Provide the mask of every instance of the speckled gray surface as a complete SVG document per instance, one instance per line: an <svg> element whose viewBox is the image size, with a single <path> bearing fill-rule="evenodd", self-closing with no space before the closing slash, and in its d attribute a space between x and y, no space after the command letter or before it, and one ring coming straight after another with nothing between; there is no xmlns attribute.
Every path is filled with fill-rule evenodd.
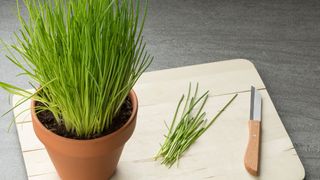
<svg viewBox="0 0 320 180"><path fill-rule="evenodd" d="M320 47L320 1L305 1L293 0L271 1L263 0L259 1L249 0L221 0L217 1L211 0L150 0L149 14L145 29L145 39L149 44L148 49L156 57L149 71L235 58L245 58L251 60L256 66L269 91L272 99L290 136L306 170L306 179L320 179ZM0 180L15 180L26 179L26 175L15 128L8 133L6 131L13 116L10 114L0 119ZM10 41L12 34L18 27L18 22L15 13L15 0L0 0L0 37L6 41ZM0 81L10 82L28 89L27 79L22 77L16 78L15 75L20 71L4 58L4 53L0 52ZM7 93L0 89L0 115L10 108Z"/></svg>

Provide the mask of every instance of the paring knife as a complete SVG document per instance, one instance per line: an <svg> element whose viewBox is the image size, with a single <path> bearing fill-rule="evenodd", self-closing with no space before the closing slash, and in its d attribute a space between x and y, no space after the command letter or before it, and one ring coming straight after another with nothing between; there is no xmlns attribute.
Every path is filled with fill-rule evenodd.
<svg viewBox="0 0 320 180"><path fill-rule="evenodd" d="M261 117L262 101L261 94L257 91L255 87L251 86L251 95L250 110L249 131L249 140L247 148L244 159L244 163L245 167L250 174L254 176L258 176L259 174L259 163L260 149L261 121Z"/></svg>

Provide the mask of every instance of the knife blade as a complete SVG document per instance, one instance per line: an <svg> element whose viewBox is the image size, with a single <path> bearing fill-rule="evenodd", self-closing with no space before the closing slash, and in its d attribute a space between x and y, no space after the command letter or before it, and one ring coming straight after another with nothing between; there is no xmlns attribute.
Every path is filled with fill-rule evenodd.
<svg viewBox="0 0 320 180"><path fill-rule="evenodd" d="M262 117L261 115L262 103L262 99L261 95L256 88L252 86L251 89L250 111L249 130L249 138L247 147L244 159L244 164L246 169L250 174L254 176L258 176L259 174L260 149L261 129L261 121Z"/></svg>

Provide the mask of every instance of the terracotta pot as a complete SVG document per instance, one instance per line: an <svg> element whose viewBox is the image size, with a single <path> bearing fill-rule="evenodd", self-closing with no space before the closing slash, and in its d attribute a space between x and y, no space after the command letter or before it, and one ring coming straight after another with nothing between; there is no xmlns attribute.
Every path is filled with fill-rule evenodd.
<svg viewBox="0 0 320 180"><path fill-rule="evenodd" d="M132 89L129 95L132 103L133 109L130 119L118 130L108 135L99 138L88 140L76 140L67 138L57 135L44 127L35 114L35 103L33 100L31 107L33 127L36 134L45 147L60 177L64 180L105 180L111 177L115 171L117 165L124 146L126 142L131 136L135 128L138 105L137 97Z"/></svg>

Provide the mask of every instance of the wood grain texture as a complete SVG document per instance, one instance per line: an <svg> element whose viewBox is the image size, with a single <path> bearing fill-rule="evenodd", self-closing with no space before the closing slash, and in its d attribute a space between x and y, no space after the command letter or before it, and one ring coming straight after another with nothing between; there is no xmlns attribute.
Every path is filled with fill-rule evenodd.
<svg viewBox="0 0 320 180"><path fill-rule="evenodd" d="M248 125L249 132L249 136L248 143L246 151L244 158L244 163L245 167L250 174L254 176L258 176L259 175L260 153L260 135L261 125L260 121L249 120Z"/></svg>
<svg viewBox="0 0 320 180"><path fill-rule="evenodd" d="M172 69L160 71L145 73L141 79L134 88L140 101L139 110L136 129L132 137L127 143L120 160L116 174L112 179L140 179L144 180L155 179L238 179L255 179L246 170L243 163L243 158L249 136L248 132L247 119L249 115L250 99L250 85L258 86L264 102L262 117L264 121L263 134L261 141L261 170L260 179L302 179L305 175L303 167L288 135L259 76L253 65L249 61L241 59ZM189 81L200 83L200 91L210 90L209 98L204 109L209 117L213 117L234 94L238 92L238 96L234 101L222 114L210 129L183 155L178 167L174 166L170 170L152 159L159 148L159 143L163 142L163 135L167 130L164 124L163 120L170 124L178 100L182 93L186 93ZM43 146L33 133L30 117L26 114L24 119L17 119L17 127L29 179L49 179L56 180L55 170ZM12 99L15 102L19 101L20 97L16 96ZM22 105L27 108L31 102L27 102ZM232 82L223 80L223 75ZM232 87L233 83L238 83L236 87ZM163 83L168 88L162 89ZM190 75L186 78L180 74ZM14 114L20 114L17 109ZM149 79L156 79L152 83ZM214 72L210 70L220 69Z"/></svg>

